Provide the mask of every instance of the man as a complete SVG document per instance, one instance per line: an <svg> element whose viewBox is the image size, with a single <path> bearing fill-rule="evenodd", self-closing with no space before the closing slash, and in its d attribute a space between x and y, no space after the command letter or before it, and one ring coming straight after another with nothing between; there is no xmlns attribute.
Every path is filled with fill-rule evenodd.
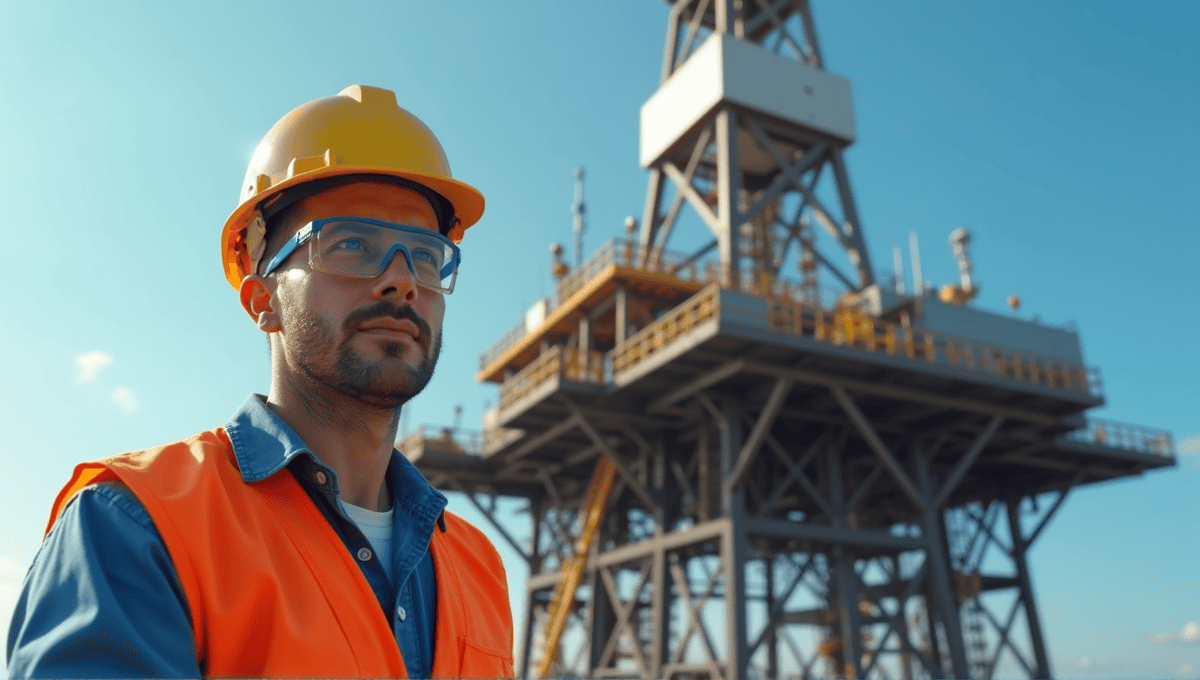
<svg viewBox="0 0 1200 680"><path fill-rule="evenodd" d="M46 538L25 582L8 638L8 668L13 677L248 676L511 677L512 628L504 570L493 546L477 529L443 509L447 502L394 448L400 407L428 384L438 357L446 296L453 290L463 232L480 218L485 201L476 189L452 179L442 148L426 126L398 105L392 91L353 85L337 95L304 104L280 120L257 148L242 186L241 203L226 223L221 241L224 270L244 309L270 340L272 371L270 396L252 395L227 425L174 444L80 465L55 502Z"/></svg>

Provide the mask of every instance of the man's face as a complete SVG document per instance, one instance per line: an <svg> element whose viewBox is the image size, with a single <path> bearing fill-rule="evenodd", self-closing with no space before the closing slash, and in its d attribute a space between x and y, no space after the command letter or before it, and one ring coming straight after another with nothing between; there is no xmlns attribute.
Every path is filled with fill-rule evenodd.
<svg viewBox="0 0 1200 680"><path fill-rule="evenodd" d="M313 270L308 263L308 245L299 247L267 281L275 288L274 300L282 329L274 336L275 370L285 372L284 379L302 389L319 385L380 408L397 409L422 390L431 378L440 351L444 304L444 294L417 285L401 252L396 254L384 272L371 279L354 278L338 274ZM313 220L328 217L361 217L437 231L436 215L427 199L412 190L390 184L359 182L330 189L303 200L287 211L277 228L288 237Z"/></svg>

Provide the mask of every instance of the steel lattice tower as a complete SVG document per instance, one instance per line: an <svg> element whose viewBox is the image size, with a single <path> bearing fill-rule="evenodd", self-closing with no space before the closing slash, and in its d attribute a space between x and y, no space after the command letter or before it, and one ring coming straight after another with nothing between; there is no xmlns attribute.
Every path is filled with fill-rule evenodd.
<svg viewBox="0 0 1200 680"><path fill-rule="evenodd" d="M480 379L500 383L500 403L488 414L482 438L446 431L413 434L399 445L436 486L465 493L530 567L524 638L517 664L528 675L541 651L536 635L573 543L588 484L600 456L611 458L619 474L558 656L558 676L663 678L836 677L992 677L1003 657L1034 679L1052 676L1026 553L1073 489L1174 464L1173 442L1167 432L1085 419L1086 410L1103 403L1097 371L1084 367L1077 333L938 300L919 291L907 296L875 281L843 154L855 138L849 84L826 71L806 0L677 0L671 8L660 88L642 108L641 163L650 171L646 208L637 237L613 241L558 281L557 300L541 302L481 358ZM686 209L708 229L709 245L682 254L666 248ZM526 536L498 510L502 498L517 499L532 521ZM813 263L844 292L836 306L821 305ZM787 276L788 261L798 261L803 282ZM830 243L817 243L814 222Z"/></svg>
<svg viewBox="0 0 1200 680"><path fill-rule="evenodd" d="M849 289L859 290L875 283L843 153L855 137L849 83L826 72L807 2L710 2L675 2L669 19L660 90L643 106L640 160L650 173L640 244L655 256L666 246L685 201L712 231L713 241L696 256L715 248L719 252L723 286L735 289L765 289L778 277L790 245L800 241L803 221L810 216L830 235L855 268L855 277L848 276L817 251L821 263ZM823 175L832 175L841 220L823 203L816 190ZM669 183L676 193L666 208L665 191Z"/></svg>

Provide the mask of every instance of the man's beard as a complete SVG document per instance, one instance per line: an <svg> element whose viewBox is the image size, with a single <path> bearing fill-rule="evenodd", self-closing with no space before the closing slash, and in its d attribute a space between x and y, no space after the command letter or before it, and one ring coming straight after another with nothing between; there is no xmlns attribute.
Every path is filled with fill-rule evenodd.
<svg viewBox="0 0 1200 680"><path fill-rule="evenodd" d="M297 335L299 347L297 365L308 377L333 389L342 394L378 408L397 410L424 389L431 379L441 350L441 335L433 336L430 326L410 306L398 306L383 301L351 312L342 324L347 338L362 324L376 318L389 317L411 321L418 327L422 341L417 343L424 356L416 367L401 364L399 369L382 369L379 364L365 359L347 342L340 347L331 371L320 371L311 358L327 355L335 343L335 334L326 320L310 312L301 313ZM383 344L384 355L398 365L404 348L402 343Z"/></svg>

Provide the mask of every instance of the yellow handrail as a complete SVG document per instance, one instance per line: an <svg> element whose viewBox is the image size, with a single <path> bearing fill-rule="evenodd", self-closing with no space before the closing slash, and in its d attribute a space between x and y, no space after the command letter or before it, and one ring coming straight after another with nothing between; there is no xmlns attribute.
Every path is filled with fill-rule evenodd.
<svg viewBox="0 0 1200 680"><path fill-rule="evenodd" d="M558 652L558 647L568 614L583 573L592 543L601 523L615 482L616 466L607 456L601 456L597 461L584 507L585 511L581 531L576 543L574 556L561 566L560 576L549 610L544 629L544 651L536 677L547 678Z"/></svg>
<svg viewBox="0 0 1200 680"><path fill-rule="evenodd" d="M1059 359L1036 355L1029 352L897 325L893 323L871 317L854 307L841 307L831 312L805 304L771 298L768 302L768 322L774 329L836 345L855 347L875 352L882 351L890 355L902 353L909 358L1010 378L1054 388L1070 390L1090 394L1100 394L1101 386L1098 370Z"/></svg>
<svg viewBox="0 0 1200 680"><path fill-rule="evenodd" d="M1165 457L1174 458L1176 453L1175 443L1169 431L1137 425L1102 419L1088 418L1086 427L1067 433L1065 439L1102 446L1136 451Z"/></svg>
<svg viewBox="0 0 1200 680"><path fill-rule="evenodd" d="M1053 388L1095 395L1102 393L1101 379L1097 369L1016 349L900 325L872 317L853 307L840 307L834 310L768 297L765 322L772 329L834 345L851 347L1003 377ZM634 335L609 354L612 375L621 375L645 359L666 348L701 324L717 316L720 305L720 287L714 282ZM557 346L549 349L501 385L500 408L506 408L552 377L557 376L573 382L603 384L607 380L604 354Z"/></svg>
<svg viewBox="0 0 1200 680"><path fill-rule="evenodd" d="M499 403L501 409L506 408L554 376L563 377L571 381L598 384L604 384L604 354L596 351L584 351L574 347L553 346L545 351L515 375L505 380L501 385Z"/></svg>
<svg viewBox="0 0 1200 680"><path fill-rule="evenodd" d="M697 325L715 316L717 309L718 285L711 284L703 290L668 312L662 317L627 340L612 352L612 370L614 374L624 371L656 352L671 344L676 338L689 332Z"/></svg>

